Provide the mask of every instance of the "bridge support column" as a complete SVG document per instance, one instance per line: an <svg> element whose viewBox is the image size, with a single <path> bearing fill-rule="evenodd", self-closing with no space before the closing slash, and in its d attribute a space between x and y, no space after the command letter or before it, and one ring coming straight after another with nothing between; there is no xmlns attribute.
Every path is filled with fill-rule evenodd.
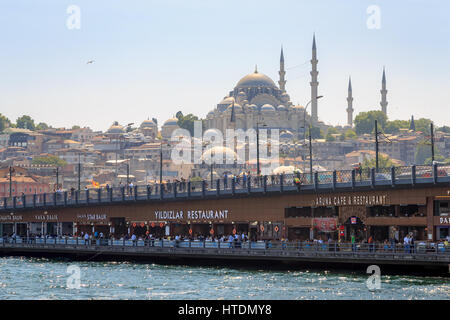
<svg viewBox="0 0 450 320"><path fill-rule="evenodd" d="M332 180L333 186L333 190L337 189L336 188L337 180L337 173L335 169L333 172L333 182Z"/></svg>

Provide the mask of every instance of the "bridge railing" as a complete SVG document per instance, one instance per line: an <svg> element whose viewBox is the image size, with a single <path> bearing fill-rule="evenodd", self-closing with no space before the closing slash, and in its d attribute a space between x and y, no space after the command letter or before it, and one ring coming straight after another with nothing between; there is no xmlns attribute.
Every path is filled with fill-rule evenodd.
<svg viewBox="0 0 450 320"><path fill-rule="evenodd" d="M304 189L319 188L354 187L397 184L436 183L443 181L450 182L446 177L450 177L450 165L426 165L403 167L381 168L366 168L362 170L349 170L296 173L262 176L246 176L230 177L219 179L199 181L180 181L148 185L111 187L107 189L100 189L78 190L67 192L60 191L51 193L6 197L1 200L0 210L6 210L18 208L25 208L90 204L127 201L196 196L200 195L204 196L240 193L276 191L292 190L291 186L296 186L300 192Z"/></svg>
<svg viewBox="0 0 450 320"><path fill-rule="evenodd" d="M385 243L341 243L333 241L321 243L317 241L252 241L204 240L179 240L157 239L152 238L135 240L125 239L90 239L86 240L81 237L11 237L2 237L0 240L0 246L21 246L34 245L38 246L49 245L68 245L78 247L119 247L143 247L176 248L182 250L188 248L223 249L228 249L237 250L242 249L259 251L274 252L281 251L325 254L330 252L354 255L365 255L369 254L380 255L392 254L399 255L428 255L432 254L442 256L450 259L450 246L442 242L421 242L419 241L412 245Z"/></svg>

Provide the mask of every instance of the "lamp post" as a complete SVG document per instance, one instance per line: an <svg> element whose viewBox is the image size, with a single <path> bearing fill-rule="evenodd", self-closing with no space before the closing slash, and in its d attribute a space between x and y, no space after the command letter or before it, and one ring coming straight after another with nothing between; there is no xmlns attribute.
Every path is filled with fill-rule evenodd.
<svg viewBox="0 0 450 320"><path fill-rule="evenodd" d="M307 108L311 103L313 100L311 99L307 104L304 109L303 126L304 132L303 137L304 135L304 143L305 145L306 135L306 112ZM316 99L317 100L323 97L323 95L319 95L321 96L317 96Z"/></svg>
<svg viewBox="0 0 450 320"><path fill-rule="evenodd" d="M431 150L432 160L432 164L433 166L435 160L435 156L434 139L434 127L432 122L430 125L431 142Z"/></svg>
<svg viewBox="0 0 450 320"><path fill-rule="evenodd" d="M81 156L79 152L78 154L78 161L79 159L78 164L78 191L81 191L81 159L80 161Z"/></svg>
<svg viewBox="0 0 450 320"><path fill-rule="evenodd" d="M58 191L59 187L59 168L57 165L56 170L56 188Z"/></svg>
<svg viewBox="0 0 450 320"><path fill-rule="evenodd" d="M12 198L12 177L13 169L11 165L9 168L9 198Z"/></svg>
<svg viewBox="0 0 450 320"><path fill-rule="evenodd" d="M160 185L162 185L162 179L163 163L163 156L162 143L161 141L160 148Z"/></svg>
<svg viewBox="0 0 450 320"><path fill-rule="evenodd" d="M310 178L311 184L313 181L313 173L312 156L312 139L311 128L311 124L309 127L309 149L310 167Z"/></svg>
<svg viewBox="0 0 450 320"><path fill-rule="evenodd" d="M375 121L375 144L376 162L376 170L377 174L379 170L379 149L378 132L378 123L376 119Z"/></svg>

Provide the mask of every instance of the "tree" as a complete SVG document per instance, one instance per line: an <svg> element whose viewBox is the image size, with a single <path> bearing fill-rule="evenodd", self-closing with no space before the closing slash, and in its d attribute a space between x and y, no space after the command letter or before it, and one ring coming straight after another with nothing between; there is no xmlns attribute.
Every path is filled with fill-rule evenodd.
<svg viewBox="0 0 450 320"><path fill-rule="evenodd" d="M312 139L322 139L324 138L324 134L323 132L320 128L316 127L311 127L311 135ZM309 132L308 135L309 137Z"/></svg>
<svg viewBox="0 0 450 320"><path fill-rule="evenodd" d="M420 131L426 133L426 134L430 134L431 133L430 126L432 122L430 119L422 118L419 119L414 121L415 123L415 125L416 131Z"/></svg>
<svg viewBox="0 0 450 320"><path fill-rule="evenodd" d="M326 138L325 138L327 142L333 142L337 139L330 133L327 133Z"/></svg>
<svg viewBox="0 0 450 320"><path fill-rule="evenodd" d="M30 130L34 131L35 129L35 125L34 121L31 117L27 115L22 115L24 116L20 117L16 120L16 124L17 128L27 129Z"/></svg>
<svg viewBox="0 0 450 320"><path fill-rule="evenodd" d="M446 133L450 133L450 128L449 126L445 126L444 124L444 126L437 129L436 130L436 131L440 131Z"/></svg>
<svg viewBox="0 0 450 320"><path fill-rule="evenodd" d="M62 167L68 164L67 163L65 160L61 159L57 156L52 155L41 157L34 157L32 161L32 164L37 165L49 165L61 167Z"/></svg>
<svg viewBox="0 0 450 320"><path fill-rule="evenodd" d="M405 120L394 120L392 121L387 121L386 125L384 129L384 132L388 134L394 134L399 132L401 128L402 129L409 129L410 127L410 123L412 122Z"/></svg>
<svg viewBox="0 0 450 320"><path fill-rule="evenodd" d="M0 113L0 132L2 132L7 128L11 126L11 123L9 119Z"/></svg>
<svg viewBox="0 0 450 320"><path fill-rule="evenodd" d="M178 120L178 122L177 122L180 128L182 128L188 130L193 137L194 134L194 121L198 121L199 119L198 117L190 113L185 116L184 117L183 113L180 111L176 113L176 116Z"/></svg>
<svg viewBox="0 0 450 320"><path fill-rule="evenodd" d="M430 164L431 162L431 155L432 157L431 151L431 147L430 142L426 142L425 140L420 143L417 146L415 154L415 164L422 165L420 164L425 164L426 160L430 157ZM437 162L437 158L440 154L440 153L437 147L435 146L434 151L435 149L435 159Z"/></svg>
<svg viewBox="0 0 450 320"><path fill-rule="evenodd" d="M378 130L383 131L386 125L387 120L387 116L381 111L370 111L366 112L362 112L357 115L354 120L355 126L355 130L357 134L368 134L374 132L374 124L376 119L378 122Z"/></svg>
<svg viewBox="0 0 450 320"><path fill-rule="evenodd" d="M357 136L354 130L350 129L345 132L345 140L349 139L352 140L353 140L357 138Z"/></svg>
<svg viewBox="0 0 450 320"><path fill-rule="evenodd" d="M79 125L73 125L72 128L72 130L77 130L81 128Z"/></svg>
<svg viewBox="0 0 450 320"><path fill-rule="evenodd" d="M389 168L395 165L389 157L381 154L379 154L378 160L378 164L379 168ZM375 157L368 159L369 158L365 158L362 164L362 168L364 169L371 168L376 168L376 157Z"/></svg>
<svg viewBox="0 0 450 320"><path fill-rule="evenodd" d="M36 130L45 130L49 128L49 127L46 123L42 122L41 122L36 126Z"/></svg>

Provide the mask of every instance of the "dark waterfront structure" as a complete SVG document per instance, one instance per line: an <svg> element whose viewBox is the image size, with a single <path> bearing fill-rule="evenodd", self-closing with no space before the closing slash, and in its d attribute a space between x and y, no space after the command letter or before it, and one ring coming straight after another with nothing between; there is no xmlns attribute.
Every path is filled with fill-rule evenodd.
<svg viewBox="0 0 450 320"><path fill-rule="evenodd" d="M3 199L0 209L0 231L4 235L28 236L42 234L57 236L101 232L107 237L111 236L118 237L135 234L139 237L150 233L158 237L167 236L224 235L246 233L252 240L290 240L327 239L349 241L353 234L357 241L365 240L372 236L375 241L394 240L401 243L405 234L412 234L415 240L428 241L444 240L449 234L450 167L434 166L397 167L392 169L368 170L361 173L354 171L315 172L311 182L309 173L298 175L301 184L294 184L297 175L266 176L257 178L239 179L217 180L212 187L205 181L156 185L104 190L92 190L23 196Z"/></svg>

